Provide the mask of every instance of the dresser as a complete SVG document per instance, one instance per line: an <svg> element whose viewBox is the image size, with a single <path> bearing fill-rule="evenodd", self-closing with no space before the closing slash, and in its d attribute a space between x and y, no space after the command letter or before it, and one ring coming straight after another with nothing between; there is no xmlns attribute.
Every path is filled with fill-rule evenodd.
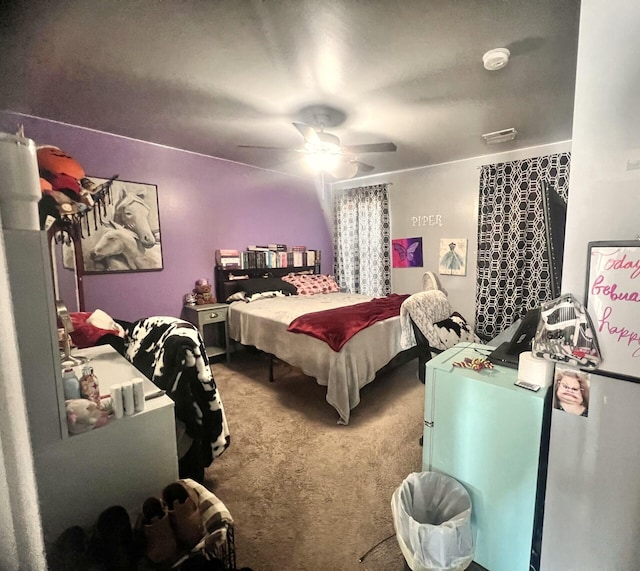
<svg viewBox="0 0 640 571"><path fill-rule="evenodd" d="M540 505L544 491L544 484L539 482L539 466L546 464L543 428L545 413L548 409L547 388L532 392L514 385L518 370L497 366L492 369L476 370L454 366L466 359L484 358L493 348L484 345L461 343L431 359L426 365L423 469L448 474L464 485L471 497L475 552L474 561L491 571L527 571L538 568L541 515ZM532 544L537 553L532 555Z"/></svg>
<svg viewBox="0 0 640 571"><path fill-rule="evenodd" d="M212 358L222 355L226 355L227 362L230 360L230 348L227 325L227 315L228 305L224 303L209 304L190 306L184 306L183 311L183 318L197 326L201 336L205 343L207 357Z"/></svg>
<svg viewBox="0 0 640 571"><path fill-rule="evenodd" d="M166 485L178 479L178 462L173 402L167 395L146 400L144 411L110 421L107 425L81 434L69 435L35 451L34 460L40 500L40 507L46 543L52 542L65 528L75 525L90 527L104 509L113 505L122 505L130 512L133 524L145 498L159 495ZM111 385L142 377L145 396L158 394L158 388L110 346L106 345L74 351L72 355L87 357L99 383L101 396L109 394Z"/></svg>

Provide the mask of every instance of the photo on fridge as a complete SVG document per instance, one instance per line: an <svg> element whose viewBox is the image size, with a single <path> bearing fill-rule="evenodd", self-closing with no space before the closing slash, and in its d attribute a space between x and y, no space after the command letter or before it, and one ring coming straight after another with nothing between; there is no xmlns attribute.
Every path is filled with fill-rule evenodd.
<svg viewBox="0 0 640 571"><path fill-rule="evenodd" d="M590 375L575 368L562 365L556 365L555 371L554 382L553 405L555 409L579 416L588 417L589 403L590 379Z"/></svg>

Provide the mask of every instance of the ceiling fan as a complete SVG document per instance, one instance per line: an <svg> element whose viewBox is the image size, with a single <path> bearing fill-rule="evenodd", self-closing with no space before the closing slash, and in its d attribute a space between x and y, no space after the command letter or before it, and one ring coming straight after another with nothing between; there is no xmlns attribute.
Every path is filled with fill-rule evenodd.
<svg viewBox="0 0 640 571"><path fill-rule="evenodd" d="M321 116L316 116L319 129L308 124L296 122L292 123L304 138L304 143L302 147L282 147L251 145L238 145L243 148L254 148L284 150L295 152L304 153L311 164L320 171L327 172L337 178L350 178L361 172L369 172L376 167L358 160L356 156L363 153L386 152L393 152L397 150L396 145L392 142L375 143L354 145L340 145L340 139L335 135L324 131L325 122Z"/></svg>

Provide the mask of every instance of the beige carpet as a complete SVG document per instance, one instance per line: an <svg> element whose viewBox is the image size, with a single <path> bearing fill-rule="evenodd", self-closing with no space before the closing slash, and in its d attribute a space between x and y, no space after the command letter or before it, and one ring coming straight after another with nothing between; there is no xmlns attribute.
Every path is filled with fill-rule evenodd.
<svg viewBox="0 0 640 571"><path fill-rule="evenodd" d="M276 366L276 383L268 383L268 360L257 353L243 352L235 355L232 363L214 363L212 367L226 412L231 432L231 446L207 469L206 484L227 506L235 520L237 564L259 571L311 570L403 571L404 561L394 534L390 504L392 492L410 472L421 470L422 449L419 444L423 423L424 386L417 378L417 359L375 380L361 391L361 402L352 412L349 426L337 425L338 413L325 401L326 389L297 370L281 363ZM375 549L361 563L357 560L379 541L390 535L394 536Z"/></svg>

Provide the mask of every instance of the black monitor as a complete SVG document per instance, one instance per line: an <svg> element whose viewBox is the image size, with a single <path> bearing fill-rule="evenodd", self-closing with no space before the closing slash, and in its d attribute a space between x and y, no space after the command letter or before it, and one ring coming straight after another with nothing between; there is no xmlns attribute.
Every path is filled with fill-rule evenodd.
<svg viewBox="0 0 640 571"><path fill-rule="evenodd" d="M548 181L543 181L542 203L545 228L546 255L549 265L552 298L558 297L561 292L561 285L567 206L566 202Z"/></svg>

